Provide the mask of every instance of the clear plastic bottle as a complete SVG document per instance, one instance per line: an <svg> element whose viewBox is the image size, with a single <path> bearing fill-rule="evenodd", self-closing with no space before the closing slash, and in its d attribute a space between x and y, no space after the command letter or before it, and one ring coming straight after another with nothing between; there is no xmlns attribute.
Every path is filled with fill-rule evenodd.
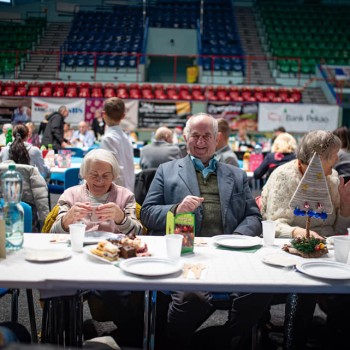
<svg viewBox="0 0 350 350"><path fill-rule="evenodd" d="M50 167L50 168L55 166L55 151L53 149L52 144L48 144L48 151L44 159L46 164Z"/></svg>
<svg viewBox="0 0 350 350"><path fill-rule="evenodd" d="M6 172L1 177L1 187L4 200L4 205L3 210L5 223L6 241L6 250L17 250L22 248L24 236L24 211L22 206L20 203L22 192L23 179L21 174L17 171L15 165L11 164Z"/></svg>

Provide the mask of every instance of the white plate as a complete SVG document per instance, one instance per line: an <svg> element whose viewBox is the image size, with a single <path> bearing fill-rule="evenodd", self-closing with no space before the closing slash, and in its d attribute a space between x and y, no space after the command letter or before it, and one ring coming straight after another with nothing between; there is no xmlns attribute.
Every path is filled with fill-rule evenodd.
<svg viewBox="0 0 350 350"><path fill-rule="evenodd" d="M213 237L214 242L218 245L231 248L246 248L256 246L260 244L261 244L261 239L258 237L253 237L241 235L219 235Z"/></svg>
<svg viewBox="0 0 350 350"><path fill-rule="evenodd" d="M114 264L120 261L122 259L120 258L117 260L111 261L99 256L92 253L91 250L96 248L98 246L89 245L84 247L83 248L83 252L92 257L98 260L105 262L105 263Z"/></svg>
<svg viewBox="0 0 350 350"><path fill-rule="evenodd" d="M49 262L58 261L70 258L71 257L71 253L70 251L60 250L33 250L26 252L25 259L29 261L38 262Z"/></svg>
<svg viewBox="0 0 350 350"><path fill-rule="evenodd" d="M328 279L333 279L337 280L350 279L350 266L346 264L340 263L333 261L309 261L311 262L306 262L296 265L297 270L301 272L310 276L319 278Z"/></svg>
<svg viewBox="0 0 350 350"><path fill-rule="evenodd" d="M151 257L137 257L124 260L120 263L119 267L124 271L129 273L138 275L151 277L167 275L180 271L182 268L181 264L171 261L173 260Z"/></svg>
<svg viewBox="0 0 350 350"><path fill-rule="evenodd" d="M262 261L267 264L276 266L285 267L291 267L297 264L298 263L298 259L282 254L270 254L262 257Z"/></svg>

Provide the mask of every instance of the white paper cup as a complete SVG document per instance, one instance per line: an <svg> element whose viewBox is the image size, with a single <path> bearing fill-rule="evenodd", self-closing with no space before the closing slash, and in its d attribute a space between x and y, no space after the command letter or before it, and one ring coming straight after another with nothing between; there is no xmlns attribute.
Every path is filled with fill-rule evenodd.
<svg viewBox="0 0 350 350"><path fill-rule="evenodd" d="M333 238L334 242L334 256L336 261L339 262L343 263L347 263L350 250L350 237L346 236L337 236Z"/></svg>
<svg viewBox="0 0 350 350"><path fill-rule="evenodd" d="M90 206L93 208L91 213L90 216L90 221L93 222L99 222L99 219L97 215L96 216L96 211L95 211L97 207L98 207L102 204L98 203L90 203Z"/></svg>
<svg viewBox="0 0 350 350"><path fill-rule="evenodd" d="M85 234L86 225L84 224L78 223L80 224L73 224L69 225L70 236L71 246L73 251L80 252L83 250L83 246Z"/></svg>
<svg viewBox="0 0 350 350"><path fill-rule="evenodd" d="M350 237L350 228L347 228L348 234Z"/></svg>
<svg viewBox="0 0 350 350"><path fill-rule="evenodd" d="M264 220L266 221L262 221L263 235L263 239L264 245L270 246L274 244L275 234L276 222L271 220Z"/></svg>
<svg viewBox="0 0 350 350"><path fill-rule="evenodd" d="M181 255L182 244L183 240L183 235L177 234L170 234L165 236L167 255L167 257L172 260L175 261L179 259Z"/></svg>

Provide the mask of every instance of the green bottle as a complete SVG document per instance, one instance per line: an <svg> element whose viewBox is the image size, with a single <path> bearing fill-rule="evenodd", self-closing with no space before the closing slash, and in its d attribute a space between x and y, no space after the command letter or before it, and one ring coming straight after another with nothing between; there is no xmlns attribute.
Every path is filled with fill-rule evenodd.
<svg viewBox="0 0 350 350"><path fill-rule="evenodd" d="M11 142L12 142L12 129L8 129L7 133L6 134L6 145Z"/></svg>

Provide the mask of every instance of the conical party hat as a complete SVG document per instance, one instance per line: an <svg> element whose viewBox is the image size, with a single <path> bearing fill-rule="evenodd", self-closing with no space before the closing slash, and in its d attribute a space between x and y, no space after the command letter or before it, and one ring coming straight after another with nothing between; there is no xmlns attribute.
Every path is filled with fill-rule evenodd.
<svg viewBox="0 0 350 350"><path fill-rule="evenodd" d="M316 215L308 215L323 218L324 219L328 215L320 215L317 213L325 213L330 214L333 212L333 208L327 183L320 158L318 154L314 152L314 154L306 170L306 171L290 201L289 206L294 210L298 210L318 214ZM299 214L293 212L297 215L301 215Z"/></svg>

